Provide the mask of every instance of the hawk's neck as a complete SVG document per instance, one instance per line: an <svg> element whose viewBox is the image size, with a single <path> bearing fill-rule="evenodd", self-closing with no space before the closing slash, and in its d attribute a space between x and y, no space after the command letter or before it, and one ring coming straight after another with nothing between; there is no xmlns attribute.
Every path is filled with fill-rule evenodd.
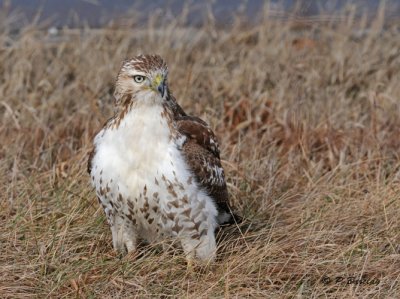
<svg viewBox="0 0 400 299"><path fill-rule="evenodd" d="M149 134L148 138L153 138L155 134L163 133L171 135L170 139L176 136L176 129L173 112L168 105L163 104L133 103L122 108L116 114L106 125L107 129L116 130L124 130L137 132L144 131Z"/></svg>

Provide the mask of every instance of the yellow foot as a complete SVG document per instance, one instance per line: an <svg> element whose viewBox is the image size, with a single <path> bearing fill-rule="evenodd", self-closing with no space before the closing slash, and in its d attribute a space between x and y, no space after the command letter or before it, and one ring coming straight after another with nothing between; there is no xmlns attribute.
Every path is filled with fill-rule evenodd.
<svg viewBox="0 0 400 299"><path fill-rule="evenodd" d="M194 264L193 259L188 257L186 260L187 260L187 272L190 273L194 273Z"/></svg>

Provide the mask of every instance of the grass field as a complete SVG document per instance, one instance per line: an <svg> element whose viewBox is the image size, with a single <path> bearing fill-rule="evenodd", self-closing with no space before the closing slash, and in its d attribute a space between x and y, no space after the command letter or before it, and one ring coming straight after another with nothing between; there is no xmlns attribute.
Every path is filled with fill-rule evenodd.
<svg viewBox="0 0 400 299"><path fill-rule="evenodd" d="M11 30L15 17L0 17L0 298L111 298L169 298L244 297L267 298L396 298L400 292L400 43L399 24L383 28L384 15L380 14L372 21L354 17L351 9L342 18L332 22L322 18L307 22L266 18L256 25L249 25L238 20L228 28L218 28L212 21L198 29L184 25L184 16L161 26L153 19L145 26L139 27L134 24L114 25L99 29L63 29L57 36L49 34L41 24L26 25L18 32ZM169 85L185 111L209 121L219 138L232 206L247 219L238 227L227 228L220 234L218 260L208 267L198 267L194 273L187 273L185 259L180 252L162 252L159 245L141 246L137 254L120 257L113 252L110 231L86 172L87 157L93 137L113 111L113 85L122 60L140 53L157 53L164 57L170 68Z"/></svg>

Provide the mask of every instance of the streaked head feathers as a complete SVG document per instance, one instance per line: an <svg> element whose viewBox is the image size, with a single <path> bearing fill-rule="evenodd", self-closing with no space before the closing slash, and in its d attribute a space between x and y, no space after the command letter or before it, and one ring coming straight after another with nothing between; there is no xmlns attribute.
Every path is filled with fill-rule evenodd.
<svg viewBox="0 0 400 299"><path fill-rule="evenodd" d="M114 95L117 101L117 104L121 103L125 104L131 100L135 100L139 94L142 98L146 98L148 96L164 98L167 90L167 79L168 69L164 60L159 55L139 55L128 60L124 61L117 78L116 87Z"/></svg>

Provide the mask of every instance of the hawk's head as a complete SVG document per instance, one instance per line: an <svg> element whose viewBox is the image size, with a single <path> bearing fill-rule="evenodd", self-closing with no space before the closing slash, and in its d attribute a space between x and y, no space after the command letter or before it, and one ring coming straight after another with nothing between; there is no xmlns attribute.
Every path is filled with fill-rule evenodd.
<svg viewBox="0 0 400 299"><path fill-rule="evenodd" d="M125 105L132 101L142 101L150 103L161 102L166 99L167 93L167 76L168 72L167 65L159 55L139 55L129 60L125 60L118 75L114 95L118 105Z"/></svg>

